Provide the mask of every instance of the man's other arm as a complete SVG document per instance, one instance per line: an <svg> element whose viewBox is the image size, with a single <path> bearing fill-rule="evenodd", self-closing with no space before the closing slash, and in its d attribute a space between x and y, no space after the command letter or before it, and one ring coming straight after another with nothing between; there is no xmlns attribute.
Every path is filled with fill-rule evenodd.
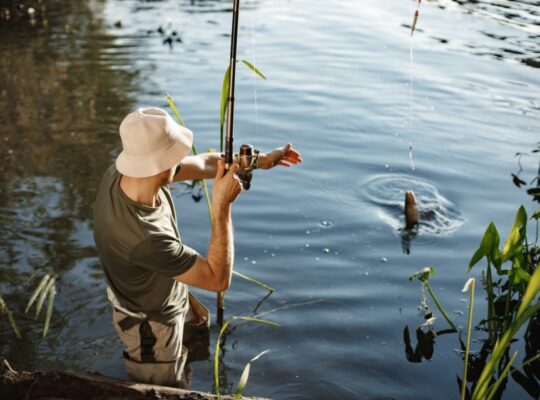
<svg viewBox="0 0 540 400"><path fill-rule="evenodd" d="M219 292L227 290L230 285L234 260L234 247L231 214L232 203L238 196L242 190L240 182L235 173L238 169L238 165L233 165L226 174L224 170L224 161L216 161L217 169L213 186L212 206L213 218L213 223L210 243L208 249L208 255L207 259L198 256L193 266L186 272L175 277L175 279L186 284L212 291Z"/></svg>

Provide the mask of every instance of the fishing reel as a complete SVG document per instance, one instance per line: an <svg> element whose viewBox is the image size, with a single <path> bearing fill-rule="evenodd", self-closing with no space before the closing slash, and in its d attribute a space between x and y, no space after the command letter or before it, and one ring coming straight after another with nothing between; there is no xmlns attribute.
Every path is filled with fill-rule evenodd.
<svg viewBox="0 0 540 400"><path fill-rule="evenodd" d="M248 144L244 144L240 146L239 153L235 155L238 161L239 167L237 174L241 182L244 189L249 190L251 185L251 181L253 174L254 169L258 168L258 161L260 153L260 149L255 149L252 145Z"/></svg>

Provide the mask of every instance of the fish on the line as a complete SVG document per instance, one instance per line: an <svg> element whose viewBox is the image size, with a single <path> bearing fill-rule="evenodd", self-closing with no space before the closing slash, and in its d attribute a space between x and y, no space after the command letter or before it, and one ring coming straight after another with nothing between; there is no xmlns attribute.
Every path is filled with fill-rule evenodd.
<svg viewBox="0 0 540 400"><path fill-rule="evenodd" d="M405 194L405 205L404 209L405 219L405 229L410 230L416 227L419 223L419 216L416 204L416 199L415 195L413 191L407 191Z"/></svg>

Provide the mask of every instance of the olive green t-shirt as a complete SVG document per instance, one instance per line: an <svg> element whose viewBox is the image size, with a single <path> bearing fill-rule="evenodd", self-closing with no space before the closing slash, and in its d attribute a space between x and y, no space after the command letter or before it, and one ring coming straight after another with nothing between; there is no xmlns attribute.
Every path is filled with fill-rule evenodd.
<svg viewBox="0 0 540 400"><path fill-rule="evenodd" d="M128 198L120 188L120 175L114 164L106 171L99 188L94 208L94 237L99 256L104 267L109 286L122 306L133 312L143 312L155 319L168 323L188 308L187 287L172 278L185 272L193 266L197 255L196 251L182 244L177 226L176 214L170 190L166 185L159 190L159 206L153 207L140 204Z"/></svg>

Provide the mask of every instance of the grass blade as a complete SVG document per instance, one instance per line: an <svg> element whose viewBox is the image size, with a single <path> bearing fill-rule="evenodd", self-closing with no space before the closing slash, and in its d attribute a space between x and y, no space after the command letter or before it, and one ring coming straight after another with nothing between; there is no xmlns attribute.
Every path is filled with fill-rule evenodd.
<svg viewBox="0 0 540 400"><path fill-rule="evenodd" d="M54 285L53 284L48 291L48 303L46 317L43 332L43 337L44 339L47 335L49 329L50 321L52 316L54 300L56 293L56 289Z"/></svg>
<svg viewBox="0 0 540 400"><path fill-rule="evenodd" d="M46 274L41 280L37 287L31 296L25 310L25 313L27 313L36 299L38 295L39 295L50 278L50 274Z"/></svg>
<svg viewBox="0 0 540 400"><path fill-rule="evenodd" d="M36 307L36 311L35 318L37 319L42 308L45 299L51 287L54 286L55 280L55 278L51 278L48 282L44 289L42 291L39 297Z"/></svg>
<svg viewBox="0 0 540 400"><path fill-rule="evenodd" d="M253 278L247 276L236 271L233 271L233 274L250 282L260 286L266 289L271 292L273 292L276 290L275 289Z"/></svg>
<svg viewBox="0 0 540 400"><path fill-rule="evenodd" d="M225 120L225 116L228 102L228 98L230 89L230 66L228 66L225 72L222 85L220 104L220 151L223 152L224 136L224 129L223 131Z"/></svg>
<svg viewBox="0 0 540 400"><path fill-rule="evenodd" d="M170 107L177 118L179 123L183 126L185 127L185 123L184 123L183 119L178 111L176 106L173 100L172 96L169 96L171 95L167 93L166 96L165 96L169 106Z"/></svg>
<svg viewBox="0 0 540 400"><path fill-rule="evenodd" d="M249 376L251 366L251 362L252 363L270 351L269 349L260 353L249 361L244 368L239 381L237 387L234 397L234 400L239 400L241 399L247 383Z"/></svg>
<svg viewBox="0 0 540 400"><path fill-rule="evenodd" d="M268 79L263 75L261 71L257 69L254 65L246 60L242 60L244 59L240 60L251 70L257 75L263 79L266 80Z"/></svg>
<svg viewBox="0 0 540 400"><path fill-rule="evenodd" d="M179 123L183 126L185 126L184 122L176 106L172 97L170 94L166 94L166 99L170 108L171 108L177 119ZM211 224L213 223L213 217L211 209L211 205L209 193L206 181L203 178L202 183L203 189L205 196L207 206L210 220ZM192 151L194 155L198 155L198 152L194 144L192 144Z"/></svg>
<svg viewBox="0 0 540 400"><path fill-rule="evenodd" d="M18 339L21 339L21 335L15 320L10 309L9 309L7 305L3 299L1 295L0 298L0 313L6 313L8 317L9 322L12 328Z"/></svg>

